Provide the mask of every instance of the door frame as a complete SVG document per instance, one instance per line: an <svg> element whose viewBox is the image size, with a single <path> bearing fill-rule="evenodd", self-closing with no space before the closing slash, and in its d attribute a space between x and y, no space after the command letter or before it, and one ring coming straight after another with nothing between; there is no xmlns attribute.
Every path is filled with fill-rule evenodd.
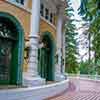
<svg viewBox="0 0 100 100"><path fill-rule="evenodd" d="M41 38L47 36L49 39L49 41L52 47L51 50L52 48L51 53L49 57L49 64L47 69L46 67L47 71L48 76L45 77L47 77L47 81L53 81L54 80L55 70L55 65L54 67L55 63L54 65L55 61L55 51L56 45L55 44L55 40L50 32L46 31L47 32L44 32L41 34ZM39 67L38 65L39 68L38 69L40 76L42 74L41 69L43 70L45 68L40 68L42 67L40 63L39 62ZM40 57L40 59L41 59L41 58ZM45 71L44 70L44 72L45 72ZM45 75L46 75L46 74L45 73ZM43 78L44 78L44 77L43 76Z"/></svg>
<svg viewBox="0 0 100 100"><path fill-rule="evenodd" d="M2 85L6 84L19 85L23 84L22 83L22 69L23 61L24 57L23 59L24 55L23 57L24 47L24 32L22 27L20 23L17 19L18 18L16 18L12 15L8 13L4 12L0 12L0 17L5 18L6 18L13 23L13 24L16 28L17 41L14 46L13 50L12 54L13 52L13 55L11 63L10 78L10 82L9 83L3 82L5 83L0 82L0 84L4 84Z"/></svg>

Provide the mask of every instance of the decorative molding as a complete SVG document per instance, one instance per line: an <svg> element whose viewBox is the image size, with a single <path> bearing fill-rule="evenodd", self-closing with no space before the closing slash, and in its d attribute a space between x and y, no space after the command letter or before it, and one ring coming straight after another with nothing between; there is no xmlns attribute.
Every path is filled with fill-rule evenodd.
<svg viewBox="0 0 100 100"><path fill-rule="evenodd" d="M29 38L32 38L38 40L39 36L38 35L34 35L33 37L33 35L29 35Z"/></svg>

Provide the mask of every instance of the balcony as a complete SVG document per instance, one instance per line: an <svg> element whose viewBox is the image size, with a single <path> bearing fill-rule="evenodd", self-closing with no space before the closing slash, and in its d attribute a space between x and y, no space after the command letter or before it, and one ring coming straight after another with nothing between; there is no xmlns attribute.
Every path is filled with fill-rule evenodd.
<svg viewBox="0 0 100 100"><path fill-rule="evenodd" d="M4 2L9 4L15 7L23 10L29 13L31 13L31 11L26 5L26 4L25 0L4 0Z"/></svg>
<svg viewBox="0 0 100 100"><path fill-rule="evenodd" d="M70 75L66 75L68 76L68 80L63 81L58 83L54 83L49 85L47 85L36 87L28 87L12 89L9 89L5 90L7 89L0 90L0 98L2 98L2 100L25 100L23 99L28 100L100 100L100 76L96 77L98 76L92 75L84 75L68 74ZM8 95L5 95L6 94Z"/></svg>

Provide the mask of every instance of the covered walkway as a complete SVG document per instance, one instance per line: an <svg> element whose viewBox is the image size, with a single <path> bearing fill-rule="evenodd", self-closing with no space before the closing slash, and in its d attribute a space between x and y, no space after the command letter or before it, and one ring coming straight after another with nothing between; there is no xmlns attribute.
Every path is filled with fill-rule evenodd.
<svg viewBox="0 0 100 100"><path fill-rule="evenodd" d="M61 94L55 96L48 99L46 100L100 100L100 81L92 80L93 79L89 79L83 78L85 79L81 78L81 79L77 77L78 78L71 78L69 84L69 88Z"/></svg>

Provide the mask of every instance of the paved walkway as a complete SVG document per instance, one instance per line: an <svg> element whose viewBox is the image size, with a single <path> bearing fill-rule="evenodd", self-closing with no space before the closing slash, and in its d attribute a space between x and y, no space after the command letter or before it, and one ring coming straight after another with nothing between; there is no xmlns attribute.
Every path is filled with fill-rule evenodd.
<svg viewBox="0 0 100 100"><path fill-rule="evenodd" d="M100 100L100 82L93 81L89 80L81 80L77 79L73 79L70 81L69 88L66 90L68 91L66 91L60 95L53 97L47 100Z"/></svg>

